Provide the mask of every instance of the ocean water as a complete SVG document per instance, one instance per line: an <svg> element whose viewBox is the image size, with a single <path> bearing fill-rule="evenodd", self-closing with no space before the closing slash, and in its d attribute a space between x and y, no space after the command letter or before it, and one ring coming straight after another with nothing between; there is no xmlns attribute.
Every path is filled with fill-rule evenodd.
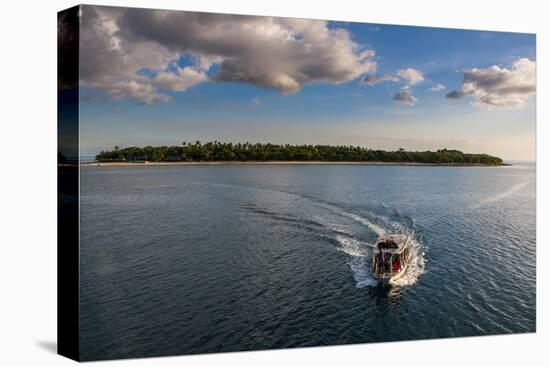
<svg viewBox="0 0 550 367"><path fill-rule="evenodd" d="M536 323L535 165L518 163L504 167L430 167L313 165L121 167L81 167L81 317L81 356L84 360L316 346L389 341L534 332ZM373 243L381 233L408 233L415 239L413 264L399 284L385 286L377 283L370 272Z"/></svg>

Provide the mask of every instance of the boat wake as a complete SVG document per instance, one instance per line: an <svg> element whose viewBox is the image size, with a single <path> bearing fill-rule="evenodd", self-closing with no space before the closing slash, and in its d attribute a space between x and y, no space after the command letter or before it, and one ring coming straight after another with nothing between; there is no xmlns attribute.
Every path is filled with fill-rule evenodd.
<svg viewBox="0 0 550 367"><path fill-rule="evenodd" d="M372 287L379 284L372 274L371 266L374 246L378 237L388 234L407 234L412 240L410 261L405 274L391 285L397 287L405 287L414 284L424 272L426 262L423 245L420 236L417 236L415 224L413 219L400 213L396 210L391 210L383 206L374 210L353 210L308 196L272 190L254 188L253 190L269 191L274 196L272 201L263 205L248 203L243 208L261 215L269 216L273 220L282 221L312 231L321 238L325 238L336 245L336 250L344 253L349 256L347 263L351 270L357 288Z"/></svg>
<svg viewBox="0 0 550 367"><path fill-rule="evenodd" d="M516 193L526 186L531 182L525 181L511 186L506 190L495 195L482 200L471 208L477 209L482 207L502 200Z"/></svg>
<svg viewBox="0 0 550 367"><path fill-rule="evenodd" d="M339 250L348 254L351 258L346 262L351 268L356 285L357 288L361 288L369 286L375 286L379 283L372 275L370 267L370 263L369 252L367 248L372 246L371 244L363 243L352 238L337 235L336 239L340 245Z"/></svg>
<svg viewBox="0 0 550 367"><path fill-rule="evenodd" d="M334 218L342 217L351 219L360 224L366 229L377 236L373 239L390 234L407 234L411 239L411 247L410 260L404 275L395 281L391 282L392 286L402 287L409 286L415 283L424 272L426 263L424 247L421 240L416 234L416 227L413 219L400 214L395 209L389 216L369 212L368 216L373 218L366 218L367 214L362 216L328 204L322 204L336 214ZM378 281L373 277L371 268L373 249L376 241L366 242L358 240L358 234L350 233L346 235L342 234L340 225L325 221L324 226L336 232L335 238L339 244L338 250L343 251L351 257L348 263L353 273L357 288L361 288L378 285ZM387 207L382 209L387 211Z"/></svg>

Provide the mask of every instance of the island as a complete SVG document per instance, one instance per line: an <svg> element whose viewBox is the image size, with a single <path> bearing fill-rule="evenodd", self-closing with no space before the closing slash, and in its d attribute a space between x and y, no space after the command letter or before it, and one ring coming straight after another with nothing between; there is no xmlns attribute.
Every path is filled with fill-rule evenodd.
<svg viewBox="0 0 550 367"><path fill-rule="evenodd" d="M300 145L260 143L228 143L216 141L204 143L197 141L193 143L184 142L178 146L160 146L130 147L122 148L115 146L113 150L101 151L96 157L96 161L90 164L108 165L161 164L220 164L224 163L249 164L327 164L335 163L344 164L389 164L412 165L443 165L454 166L473 165L494 166L503 165L503 159L486 154L478 154L464 153L458 150L442 149L435 151L407 151L401 148L395 151L388 151L348 145Z"/></svg>

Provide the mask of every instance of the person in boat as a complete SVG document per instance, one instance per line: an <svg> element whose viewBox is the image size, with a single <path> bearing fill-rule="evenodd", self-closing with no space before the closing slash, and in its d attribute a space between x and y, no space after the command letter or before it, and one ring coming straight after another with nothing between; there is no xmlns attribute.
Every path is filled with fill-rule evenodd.
<svg viewBox="0 0 550 367"><path fill-rule="evenodd" d="M375 269L375 273L378 274L382 274L382 263L383 259L382 248L383 241L384 240L380 241L376 244L378 251L377 255L377 260Z"/></svg>
<svg viewBox="0 0 550 367"><path fill-rule="evenodd" d="M380 248L379 252L378 257L378 272L379 274L383 274L385 270L385 257L383 252Z"/></svg>

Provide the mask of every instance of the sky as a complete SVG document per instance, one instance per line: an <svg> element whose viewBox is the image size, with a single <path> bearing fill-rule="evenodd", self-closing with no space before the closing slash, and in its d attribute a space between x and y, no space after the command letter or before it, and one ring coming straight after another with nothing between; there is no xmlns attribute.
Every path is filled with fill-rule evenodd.
<svg viewBox="0 0 550 367"><path fill-rule="evenodd" d="M263 17L91 6L82 6L80 32L80 132L81 156L91 156L115 146L179 145L183 142L205 141L349 145L388 150L418 150L457 149L471 153L488 153L509 160L535 160L535 130L536 56L535 35L527 34L448 29L271 17Z"/></svg>

